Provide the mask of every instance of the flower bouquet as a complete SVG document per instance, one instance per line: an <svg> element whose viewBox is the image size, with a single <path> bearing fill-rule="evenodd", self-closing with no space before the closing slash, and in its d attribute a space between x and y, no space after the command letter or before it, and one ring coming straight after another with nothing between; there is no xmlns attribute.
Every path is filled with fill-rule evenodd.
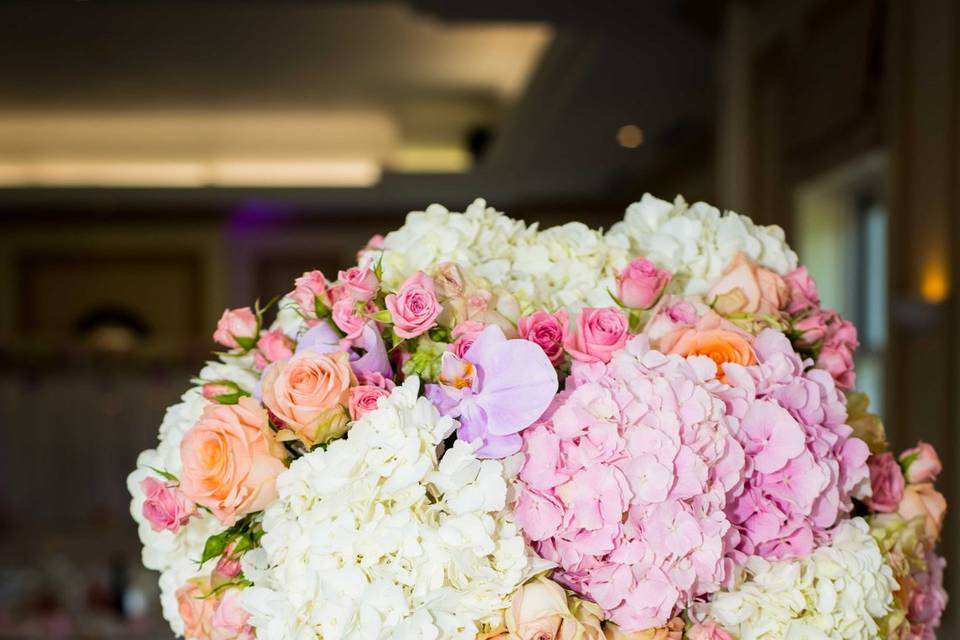
<svg viewBox="0 0 960 640"><path fill-rule="evenodd" d="M855 327L821 305L815 285L777 227L757 227L748 218L707 206L645 197L605 234L577 223L541 230L475 202L460 214L437 205L409 214L403 227L370 242L335 280L311 270L276 304L224 311L213 338L225 348L163 419L157 448L143 452L128 482L147 567L159 571L163 612L175 633L194 639L313 640L397 638L621 639L932 638L947 598L942 586L943 561L935 552L946 504L932 484L941 468L937 453L924 442L897 457L888 451L881 423L854 388Z"/></svg>

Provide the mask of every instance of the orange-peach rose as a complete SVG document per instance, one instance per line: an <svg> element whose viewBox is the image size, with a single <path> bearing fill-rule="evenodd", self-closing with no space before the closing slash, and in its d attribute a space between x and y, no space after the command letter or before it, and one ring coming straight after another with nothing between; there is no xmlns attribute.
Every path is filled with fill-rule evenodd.
<svg viewBox="0 0 960 640"><path fill-rule="evenodd" d="M723 277L713 285L707 294L707 300L721 313L727 315L739 312L771 314L787 306L790 301L790 290L783 278L774 272L758 266L742 253L737 253L726 268Z"/></svg>
<svg viewBox="0 0 960 640"><path fill-rule="evenodd" d="M699 355L710 357L717 364L717 378L725 382L726 377L722 367L723 363L733 363L746 366L756 363L756 357L749 336L730 323L711 312L704 316L696 326L683 327L663 337L660 342L660 350L665 353L679 354L685 357Z"/></svg>
<svg viewBox="0 0 960 640"><path fill-rule="evenodd" d="M262 383L263 402L275 416L308 445L324 441L342 434L332 432L328 427L334 424L336 432L345 427L345 421L338 418L346 415L344 408L349 403L349 388L357 383L346 353L338 352L321 354L302 352L287 360L274 363L265 372Z"/></svg>
<svg viewBox="0 0 960 640"><path fill-rule="evenodd" d="M918 517L923 517L925 524L924 534L928 543L932 546L939 538L943 523L946 509L946 501L942 494L935 489L932 483L921 483L917 484L909 484L905 489L898 508L898 513L904 518L908 520Z"/></svg>
<svg viewBox="0 0 960 640"><path fill-rule="evenodd" d="M267 431L267 413L258 402L248 397L242 397L236 405L213 404L206 407L200 419L185 436L181 444L182 471L180 489L192 501L209 509L224 525L231 526L240 516L263 509L276 498L275 478L286 468L277 455Z"/></svg>
<svg viewBox="0 0 960 640"><path fill-rule="evenodd" d="M184 624L184 637L190 640L210 638L213 629L212 621L217 602L216 597L206 597L210 591L209 581L203 577L190 580L178 589L175 594L179 612Z"/></svg>

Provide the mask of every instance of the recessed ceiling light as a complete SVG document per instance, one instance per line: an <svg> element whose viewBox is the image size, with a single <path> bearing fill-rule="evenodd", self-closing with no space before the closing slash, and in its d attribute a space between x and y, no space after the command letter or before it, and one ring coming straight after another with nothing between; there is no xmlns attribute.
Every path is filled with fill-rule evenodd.
<svg viewBox="0 0 960 640"><path fill-rule="evenodd" d="M636 125L630 124L621 127L617 133L617 140L620 145L626 148L634 149L643 144L644 138L644 133L642 129Z"/></svg>

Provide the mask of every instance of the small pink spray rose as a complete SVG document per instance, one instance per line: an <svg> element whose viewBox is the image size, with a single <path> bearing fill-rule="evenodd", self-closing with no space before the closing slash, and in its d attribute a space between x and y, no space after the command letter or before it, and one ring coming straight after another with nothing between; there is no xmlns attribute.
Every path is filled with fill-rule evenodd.
<svg viewBox="0 0 960 640"><path fill-rule="evenodd" d="M196 511L196 505L181 492L175 483L164 481L154 477L147 477L139 484L145 496L142 510L142 514L150 524L152 530L157 532L165 530L175 533L183 526Z"/></svg>
<svg viewBox="0 0 960 640"><path fill-rule="evenodd" d="M216 330L213 335L213 339L218 343L229 348L238 348L249 349L253 347L257 337L258 325L257 318L249 306L237 309L226 309L218 322Z"/></svg>
<svg viewBox="0 0 960 640"><path fill-rule="evenodd" d="M436 325L436 320L442 310L437 298L433 279L422 272L417 272L403 283L397 293L386 296L385 303L392 317L395 332L399 337L407 339L417 337Z"/></svg>
<svg viewBox="0 0 960 640"><path fill-rule="evenodd" d="M644 257L637 257L617 276L618 296L620 300L626 307L636 309L648 309L654 305L669 282L672 276L669 270L659 268Z"/></svg>
<svg viewBox="0 0 960 640"><path fill-rule="evenodd" d="M576 319L577 331L569 334L564 343L567 351L574 359L586 362L609 362L614 352L622 348L629 336L627 319L621 311L613 306L604 308L584 308Z"/></svg>

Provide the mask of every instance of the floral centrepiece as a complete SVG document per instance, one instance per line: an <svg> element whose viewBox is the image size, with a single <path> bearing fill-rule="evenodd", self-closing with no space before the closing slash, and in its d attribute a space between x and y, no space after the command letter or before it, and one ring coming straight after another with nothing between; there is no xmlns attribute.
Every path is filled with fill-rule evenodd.
<svg viewBox="0 0 960 640"><path fill-rule="evenodd" d="M779 230L712 207L644 196L606 233L575 223L543 230L509 218L478 199L461 214L437 205L410 214L401 229L371 239L335 278L307 270L277 304L224 311L212 338L225 349L163 419L157 448L142 453L128 483L146 566L159 572L162 611L175 633L193 640L476 639L537 640L714 640L797 638L933 639L946 604L942 559L936 552L947 504L934 486L943 464L927 442L895 456L864 396L855 392L856 327L822 304L814 282Z"/></svg>

